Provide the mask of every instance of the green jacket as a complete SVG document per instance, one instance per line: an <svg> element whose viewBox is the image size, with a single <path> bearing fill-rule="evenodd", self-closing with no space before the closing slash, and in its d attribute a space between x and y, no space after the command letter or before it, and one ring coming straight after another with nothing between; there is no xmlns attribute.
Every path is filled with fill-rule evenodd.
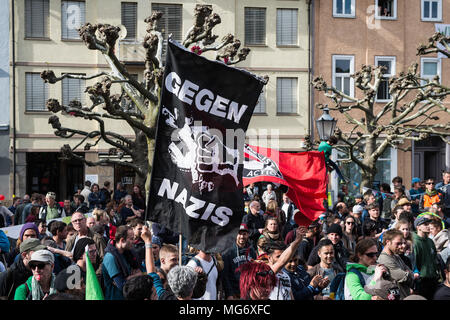
<svg viewBox="0 0 450 320"><path fill-rule="evenodd" d="M413 233L414 253L416 261L416 265L420 273L420 278L426 278L439 279L439 272L437 264L437 253L434 242L431 239L419 236L415 233Z"/></svg>
<svg viewBox="0 0 450 320"><path fill-rule="evenodd" d="M32 280L33 276L30 276L26 282L18 287L17 288L15 292L14 299L15 300L27 300L27 297L29 293L29 291L31 291L32 284ZM27 283L29 290L27 290L26 285Z"/></svg>
<svg viewBox="0 0 450 320"><path fill-rule="evenodd" d="M332 146L327 143L326 141L322 141L319 145L318 150L319 152L323 152L325 157L325 161L327 162L328 161L330 156L331 156L332 150Z"/></svg>
<svg viewBox="0 0 450 320"><path fill-rule="evenodd" d="M360 279L356 273L349 271L352 268L354 268L361 272L363 276L366 280L373 274L373 272L369 273L367 271L367 267L363 265L355 263L348 262L346 266L347 274L345 278L345 285L351 296L352 300L371 300L372 296L364 291L364 288L361 283ZM347 300L347 294L346 297Z"/></svg>

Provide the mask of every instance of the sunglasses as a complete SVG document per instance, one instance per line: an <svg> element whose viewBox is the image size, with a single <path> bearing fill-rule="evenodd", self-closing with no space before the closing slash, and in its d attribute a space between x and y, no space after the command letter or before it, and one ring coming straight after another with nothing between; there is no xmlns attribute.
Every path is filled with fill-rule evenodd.
<svg viewBox="0 0 450 320"><path fill-rule="evenodd" d="M347 225L353 225L355 223L353 222L346 222Z"/></svg>
<svg viewBox="0 0 450 320"><path fill-rule="evenodd" d="M436 183L432 182L427 182L426 185L433 185Z"/></svg>
<svg viewBox="0 0 450 320"><path fill-rule="evenodd" d="M370 258L373 258L377 256L377 252L369 252L364 254L366 255L366 256Z"/></svg>
<svg viewBox="0 0 450 320"><path fill-rule="evenodd" d="M35 270L36 267L41 270L45 268L46 264L44 263L30 263L29 265L31 270Z"/></svg>
<svg viewBox="0 0 450 320"><path fill-rule="evenodd" d="M258 272L257 271L256 275L262 277L266 277L268 275L272 275L275 273L271 270L268 271Z"/></svg>

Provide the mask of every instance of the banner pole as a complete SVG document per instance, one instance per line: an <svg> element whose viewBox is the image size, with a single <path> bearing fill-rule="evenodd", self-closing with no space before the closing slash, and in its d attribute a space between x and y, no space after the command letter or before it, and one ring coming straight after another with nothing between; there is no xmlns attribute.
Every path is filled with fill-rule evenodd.
<svg viewBox="0 0 450 320"><path fill-rule="evenodd" d="M179 265L182 266L182 235L180 232L179 237Z"/></svg>

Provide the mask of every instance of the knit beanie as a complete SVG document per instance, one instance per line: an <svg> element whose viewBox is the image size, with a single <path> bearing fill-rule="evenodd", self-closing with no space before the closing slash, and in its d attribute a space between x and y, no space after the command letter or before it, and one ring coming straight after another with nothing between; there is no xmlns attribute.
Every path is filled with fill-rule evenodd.
<svg viewBox="0 0 450 320"><path fill-rule="evenodd" d="M338 234L341 238L342 236L342 229L340 225L338 224L332 224L332 225L328 227L327 232L327 234L334 233Z"/></svg>
<svg viewBox="0 0 450 320"><path fill-rule="evenodd" d="M19 237L20 240L23 241L23 235L27 229L32 229L36 231L36 236L40 235L39 234L39 231L37 226L33 222L29 222L24 224L20 232Z"/></svg>
<svg viewBox="0 0 450 320"><path fill-rule="evenodd" d="M82 257L85 252L85 247L88 245L95 244L95 242L90 238L85 237L78 240L74 248L73 255L73 261L76 262Z"/></svg>

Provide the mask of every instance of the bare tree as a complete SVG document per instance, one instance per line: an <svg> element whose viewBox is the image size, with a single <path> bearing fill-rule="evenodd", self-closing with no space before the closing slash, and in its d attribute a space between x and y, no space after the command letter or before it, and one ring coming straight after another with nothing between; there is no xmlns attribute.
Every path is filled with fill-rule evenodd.
<svg viewBox="0 0 450 320"><path fill-rule="evenodd" d="M161 95L163 68L161 54L164 40L158 29L158 22L162 16L161 12L155 11L145 20L147 24L146 33L142 44L145 50L145 60L144 81L140 82L131 77L124 64L119 61L114 50L120 31L119 27L106 24L85 24L79 30L80 37L88 49L101 52L109 66L110 71L87 76L72 74L64 74L57 78L52 70L41 71L41 76L44 81L53 84L65 78L85 79L86 80L100 78L94 85L87 87L85 91L90 97L90 105L83 105L78 101L72 101L67 105L61 105L57 99L48 99L46 106L54 114L60 113L75 118L74 126L85 120L98 122L98 130L86 131L62 126L57 115L53 115L48 119L58 137L65 138L82 137L79 143L74 146L66 144L60 150L65 157L77 159L90 166L115 164L132 168L136 174L136 182L142 185L146 182L147 192L152 165L152 158L155 142L155 128ZM220 16L212 11L211 7L206 5L197 5L194 16L194 24L187 33L183 42L183 46L198 54L209 51L216 51L216 60L232 65L244 60L250 52L250 48L240 48L241 42L229 33L216 43L218 36L213 34L213 28L222 22ZM75 153L82 147L87 150L97 145L101 140L112 146L109 150L110 155L117 155L117 159L102 159L98 161L89 161ZM134 139L129 139L106 127L115 121L115 125L126 123L134 130ZM121 86L121 94L111 94L113 85ZM126 160L127 156L132 160Z"/></svg>
<svg viewBox="0 0 450 320"><path fill-rule="evenodd" d="M361 69L352 75L355 85L363 94L352 97L327 84L321 76L315 78L312 82L315 89L322 92L330 101L329 109L341 113L352 128L350 132L344 133L338 127L334 133L343 143L348 157L347 161L355 162L362 172L362 180L361 187L370 187L377 172L376 165L377 161L387 148L391 147L408 152L411 148L403 149L402 145L405 140L419 141L434 135L441 137L445 143L450 143L447 138L450 134L450 122L445 123L440 119L449 119L450 109L444 105L444 101L450 93L450 88L440 83L439 76L435 76L432 80L423 79L418 72L418 64L414 63L407 70L389 79L389 90L390 100L382 105L375 101L377 93L383 78L384 67L380 66L362 65ZM417 51L417 55L424 55L432 53L441 53L450 57L450 38L437 33L431 37L426 45L420 45ZM316 108L323 109L323 104L316 104ZM310 148L313 143L308 140ZM362 117L356 116L362 114Z"/></svg>

